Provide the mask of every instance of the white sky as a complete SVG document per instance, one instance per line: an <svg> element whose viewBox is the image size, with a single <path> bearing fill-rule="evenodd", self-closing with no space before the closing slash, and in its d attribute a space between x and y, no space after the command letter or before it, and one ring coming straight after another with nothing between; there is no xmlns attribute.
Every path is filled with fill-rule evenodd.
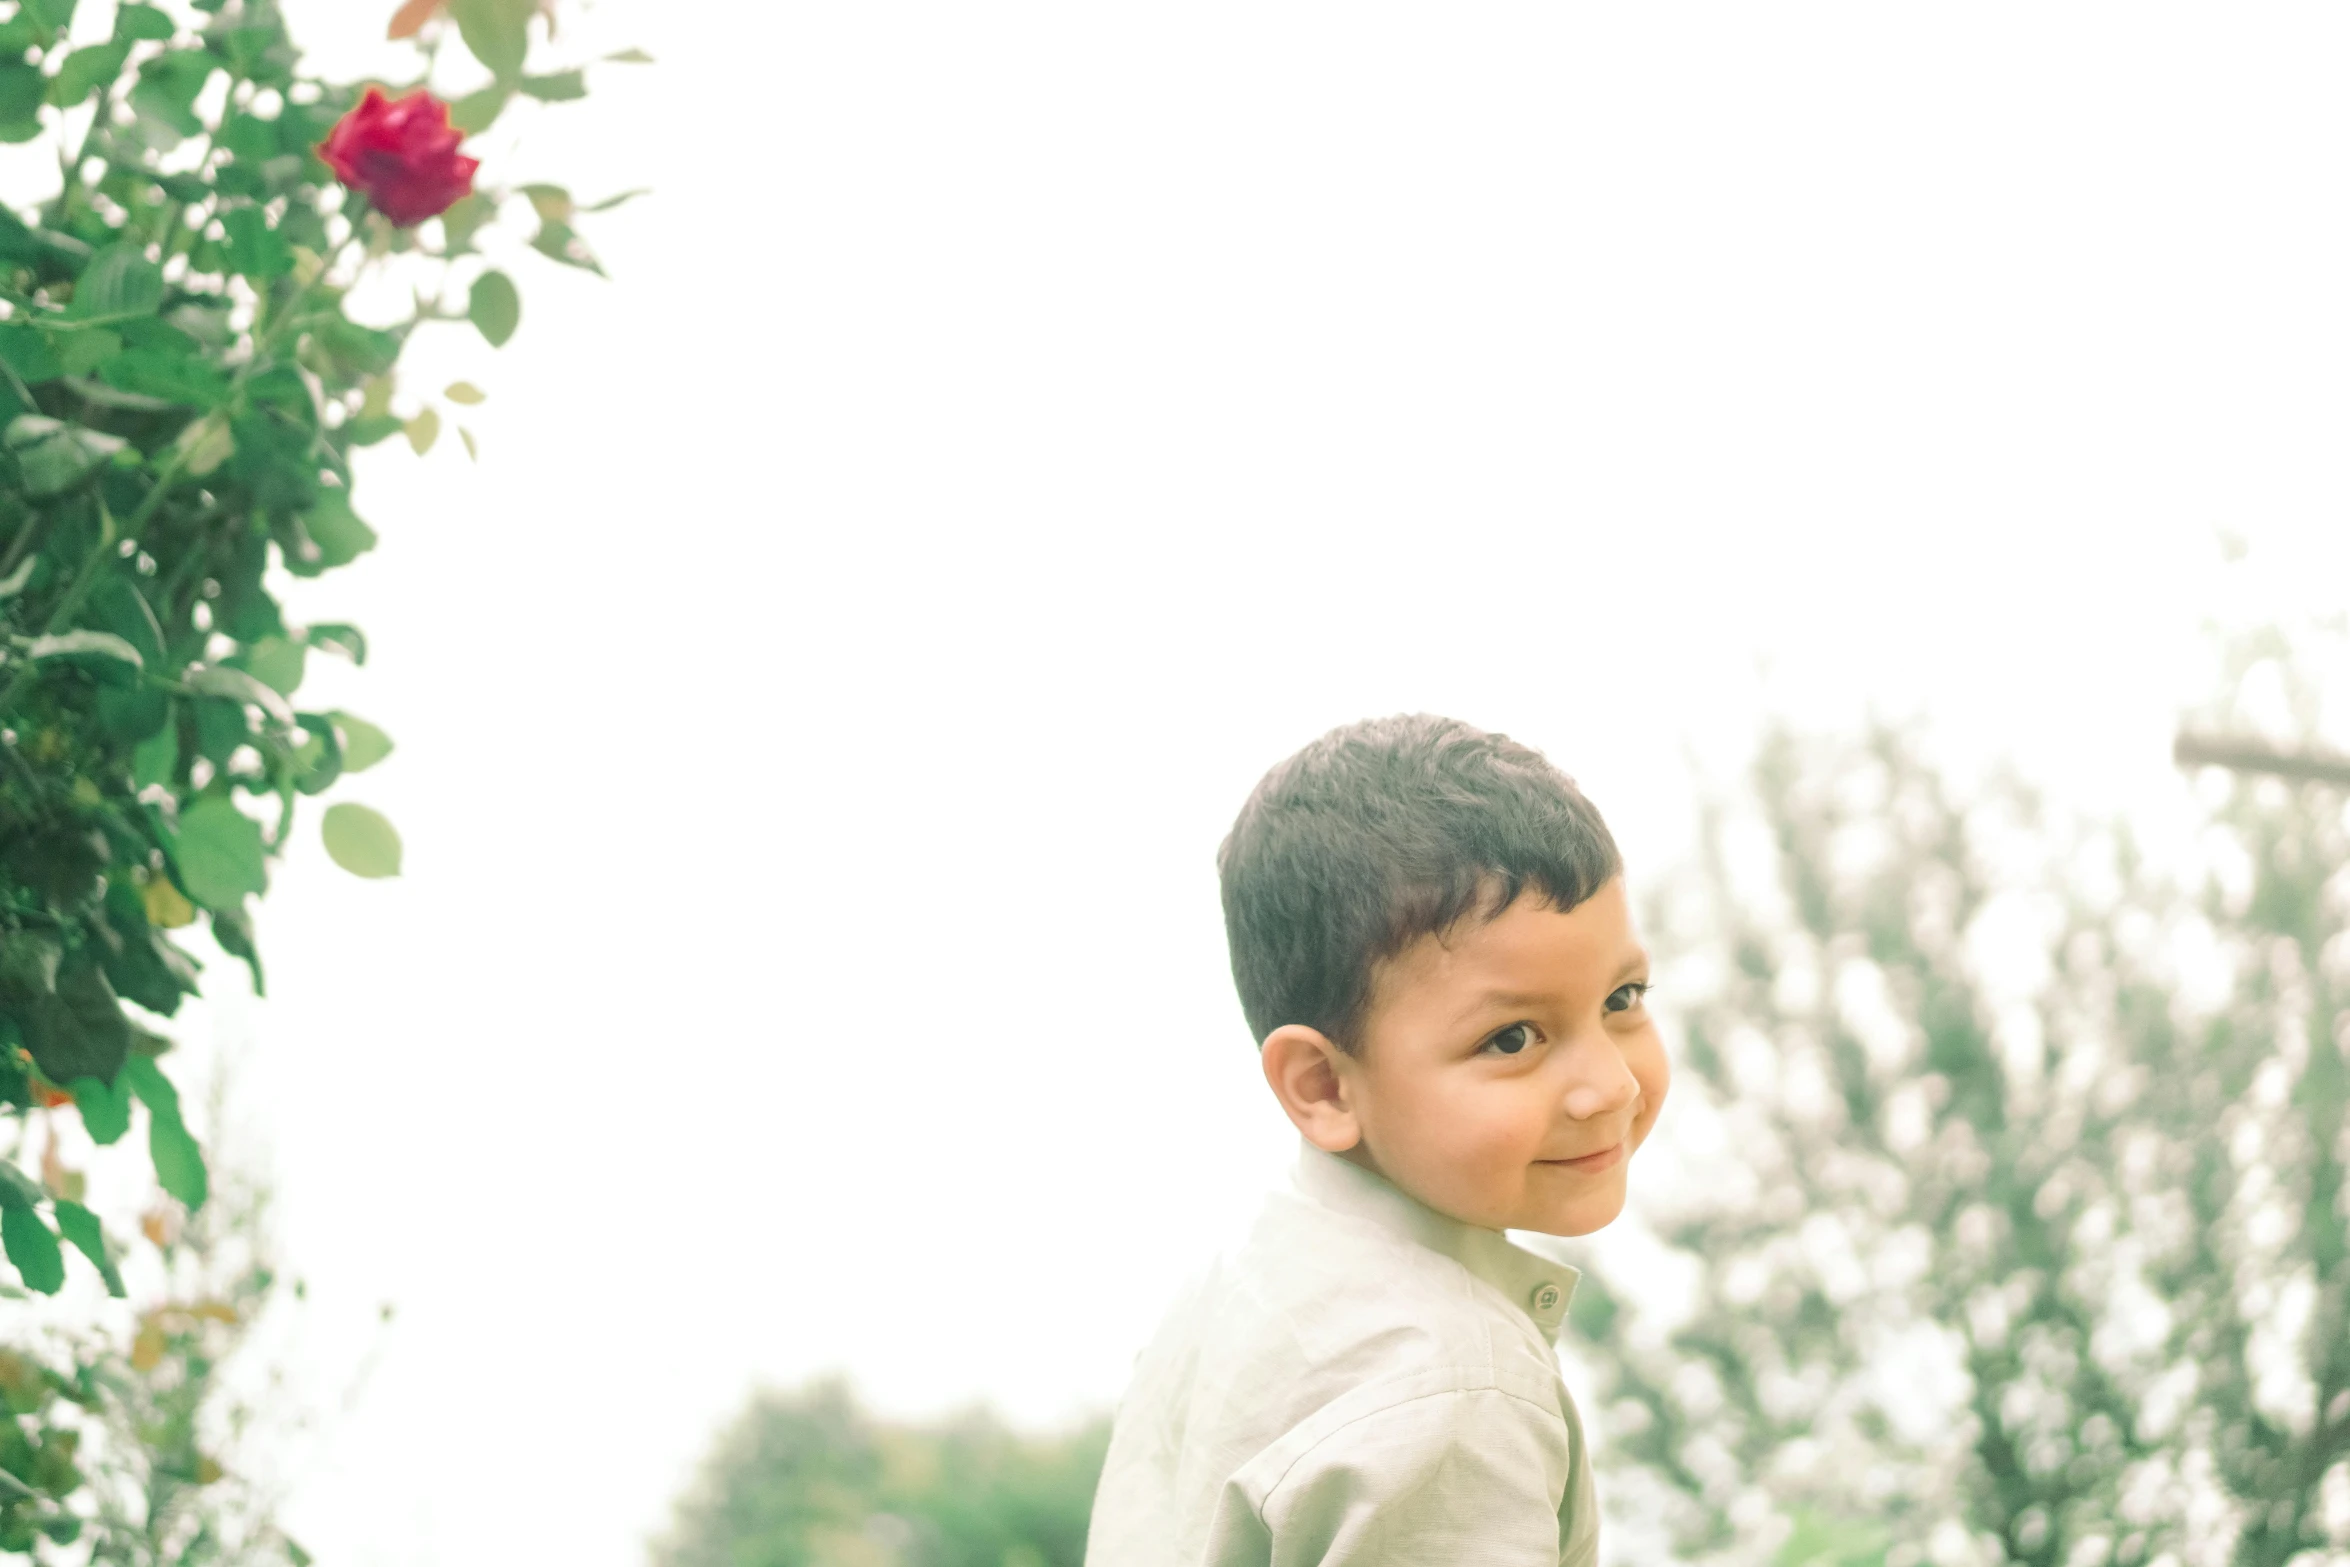
<svg viewBox="0 0 2350 1567"><path fill-rule="evenodd" d="M347 788L403 829L409 872L392 885L345 878L305 835L260 913L273 994L213 1011L246 1056L241 1101L278 1180L283 1254L313 1285L307 1385L340 1386L386 1298L400 1306L364 1398L299 1455L291 1523L322 1561L633 1564L710 1432L755 1383L845 1367L880 1407L921 1414L979 1398L1033 1421L1107 1404L1171 1287L1290 1147L1228 993L1211 851L1255 776L1328 725L1379 711L1442 709L1544 745L1611 815L1637 878L1670 865L1701 773L1733 774L1760 714L1927 713L1961 763L2003 753L2090 807L2175 808L2170 724L2203 675L2205 615L2339 600L2350 329L2350 111L2339 8L1395 5L607 4L582 29L661 58L488 148L484 179L564 178L584 197L650 183L658 194L591 225L610 284L521 258L525 325L502 353L455 328L413 351L408 385L480 382L483 461L379 447L358 493L384 544L357 568L296 590L299 616L364 623L375 659L321 690L391 730L398 755ZM301 36L356 73L390 8L296 0ZM2253 541L2250 586L2219 583L2220 528Z"/></svg>

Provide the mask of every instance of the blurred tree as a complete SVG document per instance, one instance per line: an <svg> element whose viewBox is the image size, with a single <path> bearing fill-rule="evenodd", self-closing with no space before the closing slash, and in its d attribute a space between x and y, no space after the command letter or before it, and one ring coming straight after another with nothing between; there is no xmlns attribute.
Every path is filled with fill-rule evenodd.
<svg viewBox="0 0 2350 1567"><path fill-rule="evenodd" d="M142 1215L141 1228L154 1249L145 1266L147 1303L134 1313L91 1324L54 1314L45 1326L20 1322L12 1344L0 1349L0 1400L15 1419L0 1423L0 1476L23 1475L10 1521L33 1536L12 1546L39 1560L119 1567L304 1567L312 1559L276 1522L283 1496L279 1457L316 1426L319 1410L286 1388L278 1355L302 1289L276 1273L267 1215L270 1193L250 1169L235 1160L214 1163L212 1199L194 1214L163 1200ZM229 1072L216 1069L208 1086L212 1123L220 1126ZM81 1505L71 1510L41 1503L44 1496L69 1496ZM0 1299L24 1294L0 1284Z"/></svg>
<svg viewBox="0 0 2350 1567"><path fill-rule="evenodd" d="M859 1408L844 1383L827 1380L795 1393L762 1393L716 1441L693 1490L679 1503L671 1534L653 1550L658 1567L1081 1567L1092 1496L1107 1441L1106 1422L1054 1440L1018 1436L981 1412L925 1428L876 1421Z"/></svg>
<svg viewBox="0 0 2350 1567"><path fill-rule="evenodd" d="M2345 1256L2345 1039L2350 1036L2350 847L2339 790L2238 775L2210 817L2203 887L2187 891L2147 867L2126 830L2055 828L2024 789L1996 780L1963 804L1903 735L1880 731L1858 746L1771 740L1755 768L1754 811L1715 814L1702 873L1651 915L1686 1032L1675 1147L1697 1164L1651 1219L1691 1283L1681 1310L1632 1310L1634 1293L1593 1270L1574 1306L1597 1387L1611 1515L1687 1558L1803 1564L2022 1563L2052 1567L2350 1563L2350 1265ZM2291 670L2274 646L2238 664L2289 690ZM2242 722L2231 698L2207 717L2221 728Z"/></svg>
<svg viewBox="0 0 2350 1567"><path fill-rule="evenodd" d="M127 1349L103 1333L85 1334L80 1356L88 1446L84 1466L95 1509L84 1534L92 1567L174 1567L183 1563L222 1567L285 1562L304 1567L310 1556L276 1524L281 1495L269 1480L263 1449L284 1443L299 1422L274 1384L262 1401L231 1377L262 1315L288 1294L270 1262L264 1221L267 1193L232 1170L222 1192L175 1235L176 1213L162 1208L153 1216L170 1264L172 1290L140 1313Z"/></svg>

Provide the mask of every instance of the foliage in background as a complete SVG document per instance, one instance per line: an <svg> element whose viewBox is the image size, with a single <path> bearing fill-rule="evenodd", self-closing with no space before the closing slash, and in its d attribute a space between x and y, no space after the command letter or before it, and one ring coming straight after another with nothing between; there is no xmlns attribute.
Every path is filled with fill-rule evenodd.
<svg viewBox="0 0 2350 1567"><path fill-rule="evenodd" d="M764 1393L718 1438L694 1487L679 1504L671 1534L653 1550L657 1567L1081 1567L1092 1496L1107 1443L1106 1422L1056 1440L1017 1436L981 1413L924 1428L876 1421L858 1408L844 1384L826 1381L794 1394Z"/></svg>
<svg viewBox="0 0 2350 1567"><path fill-rule="evenodd" d="M1604 1487L1612 1515L1690 1558L1841 1567L2004 1562L2049 1567L2350 1563L2350 1198L2344 1085L2350 1081L2350 841L2338 792L2239 779L2210 826L2211 884L2182 891L2146 869L2125 832L2060 832L2013 787L1962 803L1897 734L1857 747L1774 741L1755 770L1759 822L1714 822L1705 885L1651 922L1681 960L1667 981L1688 1033L1673 1113L1720 1157L1658 1226L1695 1278L1693 1310L1666 1332L1623 1306L1638 1290L1589 1274L1575 1304L1613 1470Z"/></svg>
<svg viewBox="0 0 2350 1567"><path fill-rule="evenodd" d="M203 1562L225 1567L309 1560L276 1524L281 1482L270 1459L312 1420L301 1399L287 1393L276 1370L257 1382L247 1361L256 1332L294 1308L302 1287L285 1288L274 1268L266 1227L266 1191L233 1167L219 1173L221 1190L195 1215L162 1205L145 1221L166 1265L159 1294L139 1311L127 1337L98 1329L64 1333L57 1340L78 1366L86 1397L80 1461L93 1517L85 1534L91 1563L130 1567Z"/></svg>
<svg viewBox="0 0 2350 1567"><path fill-rule="evenodd" d="M308 660L367 656L358 628L288 619L286 584L348 565L377 542L354 500L353 451L400 434L421 453L437 438L444 407L481 400L462 382L433 399L402 395L395 368L411 335L431 322L465 322L502 346L520 321L517 288L482 252L509 204L534 219L528 245L555 262L592 269L567 191L540 184L464 194L423 229L399 226L338 185L316 151L360 91L305 75L274 0L210 0L78 9L75 0L0 0L0 142L56 141L60 185L36 212L0 207L0 1093L14 1136L0 1151L0 1243L24 1289L54 1295L74 1268L121 1297L133 1237L92 1210L51 1126L36 1165L31 1121L72 1111L93 1146L139 1134L166 1202L150 1242L205 1205L210 1178L167 1067L163 1025L197 989L199 962L172 934L198 923L263 986L253 905L302 814L298 806L383 758L391 742L363 719L300 702ZM164 1487L216 1483L182 1407L230 1323L197 1307L154 1306L124 1360L86 1335L63 1361L12 1329L0 1363L0 1551L40 1555L85 1533L97 1560L218 1560L222 1542L156 1534ZM584 69L528 70L552 35L534 0L409 0L392 28L418 45L418 86L457 37L488 76L452 108L459 130L482 130L518 96L559 103L585 95ZM318 818L329 855L362 877L397 874L401 844L390 822L347 799ZM85 1475L95 1430L129 1411L140 1442L150 1501L144 1512ZM380 160L434 127L413 119L342 144L378 160L356 181L417 219L416 185ZM359 279L385 267L415 287L413 310L386 323L353 320L344 303ZM455 199L473 172L439 132L436 201Z"/></svg>

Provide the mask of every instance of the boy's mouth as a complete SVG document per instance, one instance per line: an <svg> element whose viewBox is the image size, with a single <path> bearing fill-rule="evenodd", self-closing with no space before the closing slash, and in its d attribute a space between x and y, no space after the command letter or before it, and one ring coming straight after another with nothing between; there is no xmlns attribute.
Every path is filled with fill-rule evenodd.
<svg viewBox="0 0 2350 1567"><path fill-rule="evenodd" d="M1625 1140L1619 1140L1607 1147L1576 1158L1536 1161L1542 1165L1585 1173L1596 1173L1610 1168L1624 1157L1626 1149Z"/></svg>

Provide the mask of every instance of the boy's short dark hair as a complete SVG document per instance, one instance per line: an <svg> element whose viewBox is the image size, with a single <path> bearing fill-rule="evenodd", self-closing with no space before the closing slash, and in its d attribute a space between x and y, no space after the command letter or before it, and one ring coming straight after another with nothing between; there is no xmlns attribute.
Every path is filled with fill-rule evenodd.
<svg viewBox="0 0 2350 1567"><path fill-rule="evenodd" d="M1569 778L1533 749L1459 721L1430 715L1406 715L1359 722L1333 730L1272 769L1251 793L1218 855L1230 956L1243 1011L1259 1043L1285 1023L1312 1026L1352 1052L1377 965L1423 935L1444 934L1470 915L1491 918L1529 889L1563 911L1586 901L1621 869L1620 854L1602 818Z"/></svg>

